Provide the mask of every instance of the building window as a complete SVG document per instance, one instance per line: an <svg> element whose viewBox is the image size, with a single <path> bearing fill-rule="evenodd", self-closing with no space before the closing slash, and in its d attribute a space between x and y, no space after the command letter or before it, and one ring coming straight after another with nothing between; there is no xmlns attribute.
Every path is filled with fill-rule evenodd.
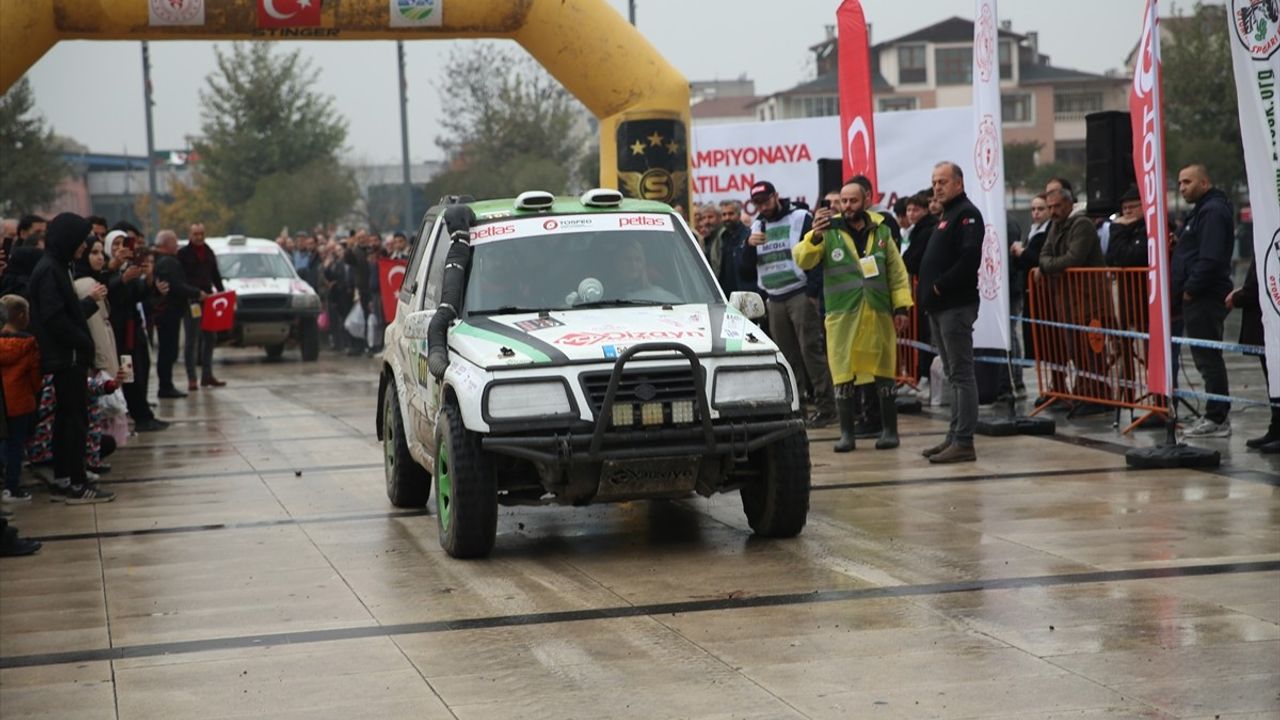
<svg viewBox="0 0 1280 720"><path fill-rule="evenodd" d="M1055 147L1054 162L1080 169L1085 169L1087 157L1085 141L1058 141Z"/></svg>
<svg viewBox="0 0 1280 720"><path fill-rule="evenodd" d="M1082 119L1087 115L1094 112L1099 112L1103 110L1103 96L1101 92L1062 92L1055 93L1054 100L1055 119L1062 120Z"/></svg>
<svg viewBox="0 0 1280 720"><path fill-rule="evenodd" d="M935 52L935 61L937 76L937 84L942 85L957 85L970 84L972 80L972 69L973 59L971 47L955 47L953 48L937 48Z"/></svg>
<svg viewBox="0 0 1280 720"><path fill-rule="evenodd" d="M1002 109L1002 122L1012 124L1030 124L1034 123L1033 112L1033 95L1029 93L1003 94L1001 99Z"/></svg>
<svg viewBox="0 0 1280 720"><path fill-rule="evenodd" d="M899 84L912 83L927 83L926 54L926 49L924 45L902 45L898 49Z"/></svg>
<svg viewBox="0 0 1280 720"><path fill-rule="evenodd" d="M917 109L917 98L913 97L890 97L879 99L879 112L908 111Z"/></svg>
<svg viewBox="0 0 1280 720"><path fill-rule="evenodd" d="M1000 42L998 46L999 76L1000 80L1009 80L1013 79L1013 42L1005 40Z"/></svg>
<svg viewBox="0 0 1280 720"><path fill-rule="evenodd" d="M833 116L839 114L838 98L834 95L826 96L809 96L793 99L793 106L795 113L795 117L809 118L816 117Z"/></svg>

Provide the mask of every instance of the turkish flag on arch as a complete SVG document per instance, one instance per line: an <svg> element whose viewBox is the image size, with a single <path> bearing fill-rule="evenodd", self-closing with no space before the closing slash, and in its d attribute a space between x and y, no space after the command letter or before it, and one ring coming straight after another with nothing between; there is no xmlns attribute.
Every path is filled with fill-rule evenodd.
<svg viewBox="0 0 1280 720"><path fill-rule="evenodd" d="M232 330L234 323L236 303L236 294L233 290L209 295L203 303L201 318L201 330L205 332L226 332Z"/></svg>
<svg viewBox="0 0 1280 720"><path fill-rule="evenodd" d="M404 282L408 261L379 258L379 286L385 322L390 323L395 319L397 304L397 296Z"/></svg>
<svg viewBox="0 0 1280 720"><path fill-rule="evenodd" d="M263 28L316 27L321 25L321 0L257 0L257 9L258 27Z"/></svg>

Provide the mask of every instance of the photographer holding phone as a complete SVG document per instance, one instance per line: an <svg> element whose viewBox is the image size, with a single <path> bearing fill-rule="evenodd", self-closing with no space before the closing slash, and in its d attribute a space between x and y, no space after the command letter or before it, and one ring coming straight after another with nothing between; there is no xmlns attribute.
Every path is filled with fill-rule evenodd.
<svg viewBox="0 0 1280 720"><path fill-rule="evenodd" d="M840 212L824 207L815 214L812 230L791 250L798 266L808 271L822 265L826 314L827 356L833 381L842 437L834 448L837 453L855 450L855 397L859 386L874 383L879 402L882 425L877 450L898 447L896 403L892 393L896 371L897 333L906 328L913 303L908 275L888 225L881 214L867 209L868 193L860 183L850 181L840 190Z"/></svg>

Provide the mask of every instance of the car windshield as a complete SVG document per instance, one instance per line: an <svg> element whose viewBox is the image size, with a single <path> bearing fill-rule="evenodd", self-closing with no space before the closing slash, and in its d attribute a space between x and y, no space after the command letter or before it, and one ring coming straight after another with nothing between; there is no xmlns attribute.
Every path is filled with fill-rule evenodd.
<svg viewBox="0 0 1280 720"><path fill-rule="evenodd" d="M217 264L222 277L226 279L267 278L281 278L290 279L295 276L289 261L277 252L251 252L247 253L223 253L217 255Z"/></svg>
<svg viewBox="0 0 1280 720"><path fill-rule="evenodd" d="M709 275L693 242L680 226L663 219L663 230L588 229L583 231L564 231L474 243L463 308L469 314L489 314L582 308L722 302L714 279ZM545 221L554 228L555 219Z"/></svg>

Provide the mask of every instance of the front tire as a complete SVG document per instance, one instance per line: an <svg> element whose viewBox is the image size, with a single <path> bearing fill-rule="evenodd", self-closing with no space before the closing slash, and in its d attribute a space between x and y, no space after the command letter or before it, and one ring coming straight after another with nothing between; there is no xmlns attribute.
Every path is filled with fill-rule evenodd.
<svg viewBox="0 0 1280 720"><path fill-rule="evenodd" d="M461 559L486 557L491 551L496 537L497 509L497 475L481 449L478 438L464 428L459 411L450 404L441 408L436 434L437 453L435 479L439 540L442 547L450 556Z"/></svg>
<svg viewBox="0 0 1280 720"><path fill-rule="evenodd" d="M759 536L774 538L792 537L800 533L806 523L810 497L811 471L808 439L804 433L796 433L766 447L750 456L755 476L741 488L741 494L744 511L751 529Z"/></svg>
<svg viewBox="0 0 1280 720"><path fill-rule="evenodd" d="M318 359L320 350L319 332L315 318L301 320L299 330L299 344L301 356L304 362L313 362Z"/></svg>
<svg viewBox="0 0 1280 720"><path fill-rule="evenodd" d="M383 394L383 427L382 431L387 495L393 505L400 508L421 508L427 504L432 479L428 472L413 459L408 450L404 426L398 406L394 385L388 385Z"/></svg>

